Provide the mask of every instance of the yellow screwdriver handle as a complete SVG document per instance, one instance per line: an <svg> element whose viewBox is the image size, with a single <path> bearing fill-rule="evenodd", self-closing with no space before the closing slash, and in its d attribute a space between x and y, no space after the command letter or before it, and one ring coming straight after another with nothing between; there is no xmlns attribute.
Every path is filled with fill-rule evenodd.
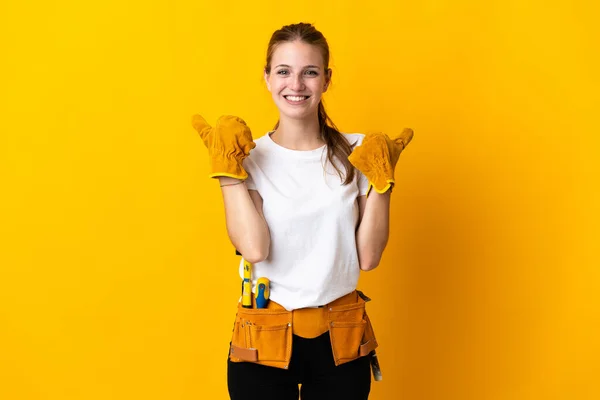
<svg viewBox="0 0 600 400"><path fill-rule="evenodd" d="M247 308L252 308L252 264L244 259L244 268L242 286L242 307Z"/></svg>

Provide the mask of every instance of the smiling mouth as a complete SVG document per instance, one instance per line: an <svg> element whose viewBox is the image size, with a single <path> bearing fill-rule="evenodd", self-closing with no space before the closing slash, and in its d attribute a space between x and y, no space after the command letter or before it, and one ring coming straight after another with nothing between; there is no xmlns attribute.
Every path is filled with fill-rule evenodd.
<svg viewBox="0 0 600 400"><path fill-rule="evenodd" d="M311 96L299 96L291 95L288 95L284 96L285 99L293 102L298 102L303 101L309 98Z"/></svg>

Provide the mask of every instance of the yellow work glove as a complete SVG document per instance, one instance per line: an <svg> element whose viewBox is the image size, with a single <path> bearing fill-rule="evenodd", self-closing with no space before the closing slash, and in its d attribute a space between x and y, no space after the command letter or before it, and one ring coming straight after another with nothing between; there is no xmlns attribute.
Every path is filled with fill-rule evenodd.
<svg viewBox="0 0 600 400"><path fill-rule="evenodd" d="M219 118L214 128L210 126L202 116L197 114L192 116L192 125L198 132L208 150L210 159L211 170L210 177L213 178L224 176L244 180L249 176L243 167L243 161L249 154L249 153L256 145L253 140L250 129L240 117L226 115Z"/></svg>
<svg viewBox="0 0 600 400"><path fill-rule="evenodd" d="M365 175L369 181L369 187L367 193L367 197L372 187L379 193L384 193L392 187L395 183L394 174L394 170L400 154L412 139L413 135L412 129L406 128L401 133L391 138L383 133L374 133L366 134L361 145L355 148L348 158L352 165Z"/></svg>

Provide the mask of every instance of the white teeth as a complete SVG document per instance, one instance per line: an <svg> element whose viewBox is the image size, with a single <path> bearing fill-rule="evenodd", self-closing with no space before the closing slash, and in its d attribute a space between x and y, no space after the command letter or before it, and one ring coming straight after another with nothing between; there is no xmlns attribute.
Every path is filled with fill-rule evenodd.
<svg viewBox="0 0 600 400"><path fill-rule="evenodd" d="M288 99L292 101L301 101L309 97L307 96L284 96Z"/></svg>

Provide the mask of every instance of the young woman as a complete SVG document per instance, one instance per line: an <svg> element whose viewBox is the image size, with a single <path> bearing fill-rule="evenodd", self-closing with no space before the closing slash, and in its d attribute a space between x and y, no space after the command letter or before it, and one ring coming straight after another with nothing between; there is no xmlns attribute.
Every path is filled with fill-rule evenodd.
<svg viewBox="0 0 600 400"><path fill-rule="evenodd" d="M368 297L356 289L360 271L369 271L377 266L388 240L390 195L394 182L394 168L401 152L412 138L412 130L406 129L394 140L383 134L351 134L339 132L325 111L321 98L330 85L332 73L329 67L329 47L323 35L310 24L301 23L286 26L274 32L268 46L264 76L266 84L279 111L279 120L272 131L254 141L244 120L231 116L221 117L213 129L197 114L192 121L209 150L212 168L211 177L218 177L221 185L229 237L242 256L239 272L243 278L244 259L252 265L252 287L260 276L270 279L270 298L266 308L244 308L238 305L228 360L228 386L231 399L306 399L368 399L371 382L371 367L377 342L365 308Z"/></svg>

